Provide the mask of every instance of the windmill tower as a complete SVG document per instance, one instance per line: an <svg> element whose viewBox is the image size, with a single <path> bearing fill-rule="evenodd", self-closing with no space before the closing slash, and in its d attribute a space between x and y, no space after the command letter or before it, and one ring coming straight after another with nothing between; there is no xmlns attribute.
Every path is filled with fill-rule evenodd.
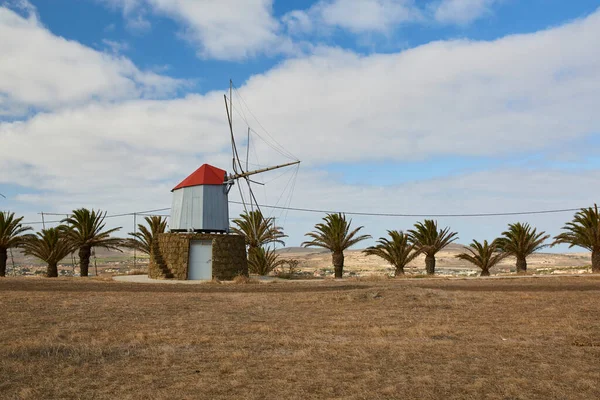
<svg viewBox="0 0 600 400"><path fill-rule="evenodd" d="M229 228L228 197L228 189L226 183L226 171L210 165L204 164L176 186L172 191L173 195L170 219L170 232L227 232Z"/></svg>
<svg viewBox="0 0 600 400"><path fill-rule="evenodd" d="M229 232L228 194L233 184L240 179L245 179L253 175L297 164L299 161L289 163L266 168L229 175L223 170L208 164L204 164L172 189L173 197L170 218L170 232Z"/></svg>
<svg viewBox="0 0 600 400"><path fill-rule="evenodd" d="M225 103L230 131L232 148L232 163L233 173L229 174L224 170L208 164L202 165L172 189L172 205L169 225L170 233L159 234L153 246L149 268L149 278L173 278L183 280L231 279L238 275L248 275L245 241L245 237L229 233L229 203L228 196L232 186L242 180L246 182L252 206L260 209L252 190L250 176L301 163L296 161L250 171L240 161L233 131L232 110L232 85L230 81L230 97L225 96Z"/></svg>

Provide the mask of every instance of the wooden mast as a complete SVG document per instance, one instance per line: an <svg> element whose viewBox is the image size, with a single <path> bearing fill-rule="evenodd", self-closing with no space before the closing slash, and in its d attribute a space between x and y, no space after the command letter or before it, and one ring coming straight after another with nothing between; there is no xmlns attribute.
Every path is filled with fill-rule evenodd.
<svg viewBox="0 0 600 400"><path fill-rule="evenodd" d="M242 172L244 173L233 174L228 177L228 180L232 180L241 178L245 178L252 175L277 169L293 165L299 164L301 162L299 161L296 161L279 165L264 168L252 171Z"/></svg>

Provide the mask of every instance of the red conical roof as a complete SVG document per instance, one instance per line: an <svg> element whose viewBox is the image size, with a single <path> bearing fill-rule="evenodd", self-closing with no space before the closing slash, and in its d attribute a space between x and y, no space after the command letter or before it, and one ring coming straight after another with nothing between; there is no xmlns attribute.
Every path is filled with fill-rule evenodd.
<svg viewBox="0 0 600 400"><path fill-rule="evenodd" d="M186 187L201 185L220 185L224 183L226 174L226 171L215 167L208 164L204 164L181 182L176 187L172 189L172 191Z"/></svg>

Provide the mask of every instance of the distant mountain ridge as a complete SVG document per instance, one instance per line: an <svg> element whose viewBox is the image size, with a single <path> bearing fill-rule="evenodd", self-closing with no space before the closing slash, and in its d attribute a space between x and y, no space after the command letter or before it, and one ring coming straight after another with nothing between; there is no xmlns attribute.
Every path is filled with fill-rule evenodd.
<svg viewBox="0 0 600 400"><path fill-rule="evenodd" d="M329 250L316 247L312 247L306 248L298 246L291 246L275 250L279 254L293 253L310 254L308 253L318 254L325 253L329 253ZM464 250L467 246L457 243L452 243L443 250L450 251L460 251ZM352 248L346 251L360 251L364 250L364 248Z"/></svg>

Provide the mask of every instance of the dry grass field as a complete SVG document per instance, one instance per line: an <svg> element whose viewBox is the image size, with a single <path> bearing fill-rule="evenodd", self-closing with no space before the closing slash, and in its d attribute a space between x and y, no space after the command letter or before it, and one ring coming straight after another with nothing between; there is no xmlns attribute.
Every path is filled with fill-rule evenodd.
<svg viewBox="0 0 600 400"><path fill-rule="evenodd" d="M80 279L0 278L0 399L326 399L600 399L600 276L509 279L446 280L442 279L375 279L257 284L148 285Z"/></svg>

